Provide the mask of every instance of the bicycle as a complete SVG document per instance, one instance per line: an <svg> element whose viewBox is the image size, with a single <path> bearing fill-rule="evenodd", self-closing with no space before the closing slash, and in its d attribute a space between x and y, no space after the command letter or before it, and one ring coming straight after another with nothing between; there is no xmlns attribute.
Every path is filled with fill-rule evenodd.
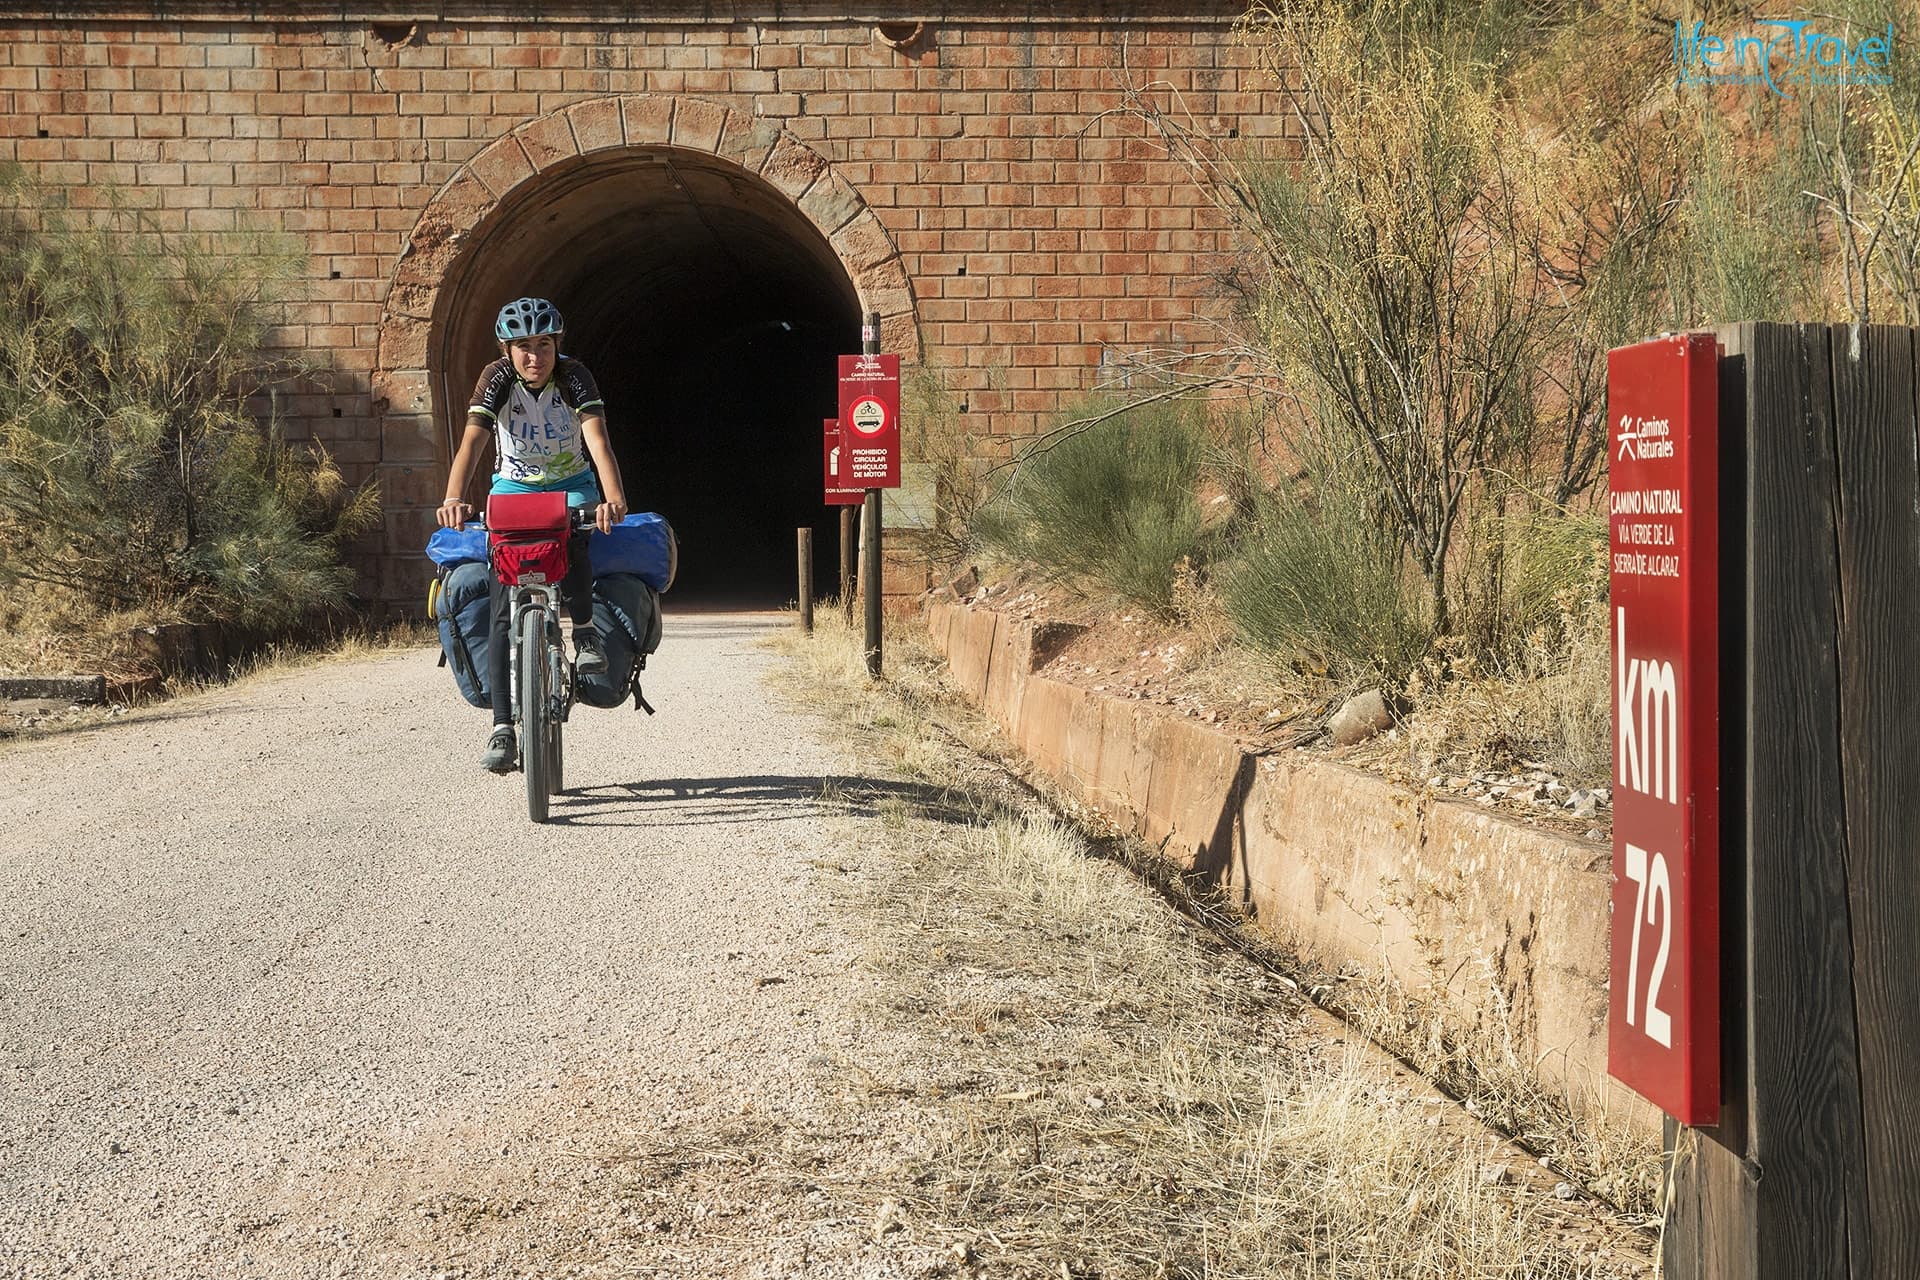
<svg viewBox="0 0 1920 1280"><path fill-rule="evenodd" d="M570 534L593 525L592 509L568 510L563 492L492 496L487 509L488 552L496 576L508 587L511 611L508 632L511 647L508 667L513 715L520 744L529 816L534 823L548 820L550 797L564 790L564 726L576 701L575 668L566 655L560 624L560 584L566 573Z"/></svg>

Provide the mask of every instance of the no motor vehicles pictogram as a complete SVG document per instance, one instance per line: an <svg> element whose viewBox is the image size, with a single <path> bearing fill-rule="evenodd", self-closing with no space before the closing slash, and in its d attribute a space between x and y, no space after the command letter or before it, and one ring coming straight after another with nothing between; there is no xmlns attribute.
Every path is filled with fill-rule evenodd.
<svg viewBox="0 0 1920 1280"><path fill-rule="evenodd" d="M839 356L839 420L843 425L848 458L848 481L862 488L896 488L900 486L899 355L893 354Z"/></svg>

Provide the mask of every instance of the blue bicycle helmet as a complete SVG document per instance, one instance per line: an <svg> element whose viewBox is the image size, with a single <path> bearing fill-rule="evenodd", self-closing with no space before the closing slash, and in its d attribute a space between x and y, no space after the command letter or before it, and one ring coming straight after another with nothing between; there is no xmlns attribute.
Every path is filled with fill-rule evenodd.
<svg viewBox="0 0 1920 1280"><path fill-rule="evenodd" d="M565 327L560 311L544 298L523 297L501 307L496 320L495 335L499 341L506 342L516 339L548 334L560 334Z"/></svg>

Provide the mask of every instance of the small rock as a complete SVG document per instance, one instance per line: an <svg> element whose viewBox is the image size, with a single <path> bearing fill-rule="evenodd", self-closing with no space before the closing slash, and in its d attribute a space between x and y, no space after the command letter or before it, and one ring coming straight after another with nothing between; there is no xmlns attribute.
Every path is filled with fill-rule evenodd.
<svg viewBox="0 0 1920 1280"><path fill-rule="evenodd" d="M1349 699L1328 722L1328 728L1333 744L1337 746L1349 745L1366 739L1390 727L1393 722L1380 690L1372 689Z"/></svg>
<svg viewBox="0 0 1920 1280"><path fill-rule="evenodd" d="M1573 792L1565 803L1575 818L1589 818L1595 815L1598 805L1598 798L1594 792L1584 789Z"/></svg>
<svg viewBox="0 0 1920 1280"><path fill-rule="evenodd" d="M111 1155L119 1155L126 1154L127 1148L116 1138L110 1138L107 1142L106 1147L107 1153Z"/></svg>
<svg viewBox="0 0 1920 1280"><path fill-rule="evenodd" d="M1482 1167L1479 1172L1478 1178L1480 1185L1489 1187L1503 1185L1511 1180L1511 1169L1505 1165L1488 1165Z"/></svg>
<svg viewBox="0 0 1920 1280"><path fill-rule="evenodd" d="M876 1212L873 1230L873 1236L876 1241L882 1239L888 1234L906 1227L906 1214L897 1200L889 1199L881 1204Z"/></svg>
<svg viewBox="0 0 1920 1280"><path fill-rule="evenodd" d="M1553 1195L1559 1200L1568 1201L1578 1198L1580 1193L1573 1185L1564 1181L1555 1184Z"/></svg>

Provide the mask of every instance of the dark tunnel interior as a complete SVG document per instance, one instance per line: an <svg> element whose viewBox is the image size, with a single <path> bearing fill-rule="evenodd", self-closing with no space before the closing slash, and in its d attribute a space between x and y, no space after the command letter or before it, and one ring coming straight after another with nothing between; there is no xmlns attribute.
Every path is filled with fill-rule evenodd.
<svg viewBox="0 0 1920 1280"><path fill-rule="evenodd" d="M835 356L859 350L860 313L854 288L825 238L786 198L757 178L706 156L664 150L625 154L546 179L535 193L498 212L466 259L456 286L446 291L439 353L454 397L464 397L484 364L498 353L490 329L499 305L523 294L549 297L567 318L564 353L583 360L599 381L630 506L664 514L681 540L680 568L669 606L774 607L795 596L795 529L813 526L817 589L830 590L838 569L838 514L822 503L821 420L835 413Z"/></svg>

